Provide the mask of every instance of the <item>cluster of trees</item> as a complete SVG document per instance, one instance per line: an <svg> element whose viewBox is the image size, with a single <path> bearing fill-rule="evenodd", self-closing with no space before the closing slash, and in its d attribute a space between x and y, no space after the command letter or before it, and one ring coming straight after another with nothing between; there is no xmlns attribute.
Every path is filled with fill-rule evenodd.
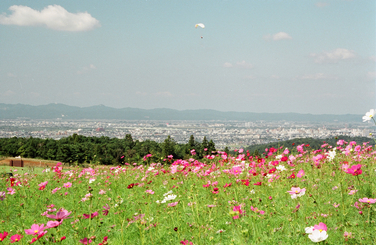
<svg viewBox="0 0 376 245"><path fill-rule="evenodd" d="M187 144L178 144L169 135L162 144L151 140L139 141L134 141L131 135L127 134L123 139L104 137L89 137L73 134L74 135L58 140L51 139L27 138L0 138L0 155L5 156L19 156L27 158L35 158L59 161L66 163L96 163L106 165L138 162L143 161L143 157L149 154L153 155L146 160L149 161L162 162L171 155L176 159L180 158L185 159L192 157L199 159L206 155L211 154L212 151L216 151L214 142L212 140L208 141L205 136L202 142L195 141L192 134ZM196 155L192 156L190 151L195 149Z"/></svg>
<svg viewBox="0 0 376 245"><path fill-rule="evenodd" d="M290 140L283 141L257 145L250 146L245 148L245 150L249 150L249 152L253 152L253 155L261 156L265 153L265 149L268 148L273 147L277 149L280 147L283 149L288 148L291 152L296 152L296 147L303 144L305 145L309 145L309 149L316 150L320 149L323 144L326 143L332 146L337 146L337 141L341 139L347 142L355 141L358 145L367 142L371 145L375 145L375 142L372 138L362 137L338 136L336 137L323 139L305 138L298 138Z"/></svg>
<svg viewBox="0 0 376 245"><path fill-rule="evenodd" d="M151 140L139 141L134 141L131 135L127 134L123 139L104 137L86 137L81 135L73 134L74 135L58 140L51 139L27 138L0 138L0 156L19 156L27 158L35 158L49 160L60 161L66 163L91 163L105 165L114 165L144 161L144 156L151 154L146 160L148 163L153 162L163 162L170 163L169 158L172 155L174 159L186 159L190 158L201 159L205 156L211 154L216 151L215 145L212 140L208 141L205 136L202 142L195 141L194 137L192 134L187 144L178 144L169 135L161 144ZM270 147L288 149L293 152L296 151L296 146L303 144L307 145L314 150L319 149L324 142L330 145L335 146L338 140L342 139L348 142L355 141L359 144L367 142L371 145L375 145L375 141L370 138L364 137L355 137L342 136L326 139L300 138L284 141L246 147L244 150L248 150L251 155L256 156L263 156L265 149ZM224 151L230 154L227 146ZM193 149L195 150L195 155L190 154Z"/></svg>

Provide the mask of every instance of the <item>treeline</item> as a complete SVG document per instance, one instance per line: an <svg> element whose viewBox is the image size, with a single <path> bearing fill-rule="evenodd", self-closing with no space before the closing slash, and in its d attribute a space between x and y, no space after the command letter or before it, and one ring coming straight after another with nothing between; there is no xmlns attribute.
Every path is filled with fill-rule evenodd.
<svg viewBox="0 0 376 245"><path fill-rule="evenodd" d="M144 161L144 156L151 154L147 157L145 162L168 162L169 156L175 159L187 159L191 157L196 159L200 159L214 151L216 151L214 142L212 140L208 141L205 136L202 142L195 141L194 137L192 134L187 144L178 144L169 136L161 143L149 140L142 141L134 140L129 133L122 139L103 137L86 137L81 135L73 134L74 135L58 140L51 139L27 138L18 137L8 138L0 138L0 155L13 157L18 156L29 158L35 158L49 160L60 161L66 163L94 163L104 165L114 165ZM190 154L193 149L195 150L195 155Z"/></svg>
<svg viewBox="0 0 376 245"><path fill-rule="evenodd" d="M282 149L288 148L292 152L296 151L296 147L303 144L305 145L309 145L308 147L313 150L319 150L323 144L326 143L332 146L337 146L337 141L341 139L347 142L355 141L358 144L362 144L365 142L369 142L369 145L375 145L374 139L365 137L360 137L340 136L329 138L324 139L304 138L298 138L290 140L283 141L257 145L251 146L244 148L255 155L261 156L265 151L265 149L271 147L278 148L282 146Z"/></svg>

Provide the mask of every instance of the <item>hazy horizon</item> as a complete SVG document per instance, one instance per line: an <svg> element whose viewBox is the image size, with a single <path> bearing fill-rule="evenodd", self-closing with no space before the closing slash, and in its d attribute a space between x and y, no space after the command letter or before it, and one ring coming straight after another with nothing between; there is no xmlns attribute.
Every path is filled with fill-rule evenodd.
<svg viewBox="0 0 376 245"><path fill-rule="evenodd" d="M376 72L376 2L343 0L333 1L239 1L190 1L184 0L175 2L160 0L102 2L85 0L79 2L70 0L50 1L45 0L33 1L20 0L15 2L0 1L0 31L2 38L0 46L0 103L13 104L45 105L55 103L81 107L103 105L114 108L136 108L145 109L164 108L180 110L210 109L220 111L275 113L331 114L364 114L372 108L376 108L375 86ZM204 28L194 26L203 22Z"/></svg>

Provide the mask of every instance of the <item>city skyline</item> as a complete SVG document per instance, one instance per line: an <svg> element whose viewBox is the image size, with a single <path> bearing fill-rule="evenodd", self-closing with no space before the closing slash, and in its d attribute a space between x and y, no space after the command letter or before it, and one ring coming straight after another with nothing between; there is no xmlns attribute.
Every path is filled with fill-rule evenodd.
<svg viewBox="0 0 376 245"><path fill-rule="evenodd" d="M0 31L2 38L0 45L0 103L42 105L57 103L85 107L102 104L109 107L120 108L132 107L145 109L168 108L180 110L207 109L244 112L332 114L362 114L375 107L376 49L376 3L372 1L291 1L168 1L115 1L111 4L94 1L31 1L22 0L15 2L0 1ZM206 28L194 26L202 22Z"/></svg>

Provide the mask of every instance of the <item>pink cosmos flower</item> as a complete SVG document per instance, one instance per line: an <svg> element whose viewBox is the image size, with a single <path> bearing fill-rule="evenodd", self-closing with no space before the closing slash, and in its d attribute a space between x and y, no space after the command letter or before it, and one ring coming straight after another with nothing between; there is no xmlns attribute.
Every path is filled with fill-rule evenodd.
<svg viewBox="0 0 376 245"><path fill-rule="evenodd" d="M306 190L307 189L303 188L302 189L298 187L293 187L292 186L291 191L287 191L291 196L292 199L294 199L298 197L300 197L304 195Z"/></svg>
<svg viewBox="0 0 376 245"><path fill-rule="evenodd" d="M178 203L179 202L175 202L173 203L169 203L168 205L169 207L173 207L177 205Z"/></svg>
<svg viewBox="0 0 376 245"><path fill-rule="evenodd" d="M244 214L245 212L246 211L242 210L240 205L236 206L233 207L233 211L238 213L239 214Z"/></svg>
<svg viewBox="0 0 376 245"><path fill-rule="evenodd" d="M45 224L37 225L39 224L33 224L30 229L25 229L25 233L28 235L38 235L42 233L43 233L43 231L47 228L43 225Z"/></svg>
<svg viewBox="0 0 376 245"><path fill-rule="evenodd" d="M232 183L228 183L230 184L226 183L224 186L224 188L229 187L233 184Z"/></svg>
<svg viewBox="0 0 376 245"><path fill-rule="evenodd" d="M13 195L17 192L14 191L16 190L10 187L7 188L8 193L6 194Z"/></svg>
<svg viewBox="0 0 376 245"><path fill-rule="evenodd" d="M16 234L10 237L11 243L19 242L21 238L22 240L23 236L23 235Z"/></svg>
<svg viewBox="0 0 376 245"><path fill-rule="evenodd" d="M99 192L100 195L102 195L106 193L107 192L101 189Z"/></svg>
<svg viewBox="0 0 376 245"><path fill-rule="evenodd" d="M255 212L257 213L264 214L265 214L265 211L259 210L258 208L251 206L251 208L250 209Z"/></svg>
<svg viewBox="0 0 376 245"><path fill-rule="evenodd" d="M110 207L107 203L104 207L103 205L104 210L102 210L104 216L107 216L109 212Z"/></svg>
<svg viewBox="0 0 376 245"><path fill-rule="evenodd" d="M371 199L364 197L366 198L359 199L359 202L371 204L376 203L376 199Z"/></svg>
<svg viewBox="0 0 376 245"><path fill-rule="evenodd" d="M327 227L326 224L325 224L321 222L320 221L319 225L314 225L313 230L319 230L320 232L324 230L325 231L327 231Z"/></svg>
<svg viewBox="0 0 376 245"><path fill-rule="evenodd" d="M57 191L61 189L61 188L58 187L56 188L51 191L52 193L53 194L57 192Z"/></svg>
<svg viewBox="0 0 376 245"><path fill-rule="evenodd" d="M353 195L357 192L359 191L357 190L352 190L347 194L352 195Z"/></svg>
<svg viewBox="0 0 376 245"><path fill-rule="evenodd" d="M238 175L242 173L242 168L240 167L233 167L231 170L231 174L236 175Z"/></svg>
<svg viewBox="0 0 376 245"><path fill-rule="evenodd" d="M84 202L90 199L86 197L85 197L81 199L81 202Z"/></svg>
<svg viewBox="0 0 376 245"><path fill-rule="evenodd" d="M57 221L61 221L61 220L70 218L72 218L68 216L73 212L69 212L63 208L59 210L56 214L56 215L47 214L46 217L57 220Z"/></svg>
<svg viewBox="0 0 376 245"><path fill-rule="evenodd" d="M302 178L305 174L304 170L303 169L301 170L297 173L297 177L300 178Z"/></svg>
<svg viewBox="0 0 376 245"><path fill-rule="evenodd" d="M46 229L53 228L57 227L62 224L63 220L59 221L48 221L46 225Z"/></svg>
<svg viewBox="0 0 376 245"><path fill-rule="evenodd" d="M0 191L0 200L3 201L5 199L6 193L2 191L1 193Z"/></svg>
<svg viewBox="0 0 376 245"><path fill-rule="evenodd" d="M8 236L8 232L2 232L4 233L0 233L0 242L1 242Z"/></svg>
<svg viewBox="0 0 376 245"><path fill-rule="evenodd" d="M154 191L150 190L146 190L145 192L150 194L154 194Z"/></svg>
<svg viewBox="0 0 376 245"><path fill-rule="evenodd" d="M64 188L68 188L72 187L72 183L70 182L66 182L68 183L64 183L63 186Z"/></svg>
<svg viewBox="0 0 376 245"><path fill-rule="evenodd" d="M93 240L86 238L84 238L79 241L79 242L86 245L91 243L92 241Z"/></svg>
<svg viewBox="0 0 376 245"><path fill-rule="evenodd" d="M45 186L48 184L48 181L44 181L46 182L43 182L37 185L40 187Z"/></svg>

